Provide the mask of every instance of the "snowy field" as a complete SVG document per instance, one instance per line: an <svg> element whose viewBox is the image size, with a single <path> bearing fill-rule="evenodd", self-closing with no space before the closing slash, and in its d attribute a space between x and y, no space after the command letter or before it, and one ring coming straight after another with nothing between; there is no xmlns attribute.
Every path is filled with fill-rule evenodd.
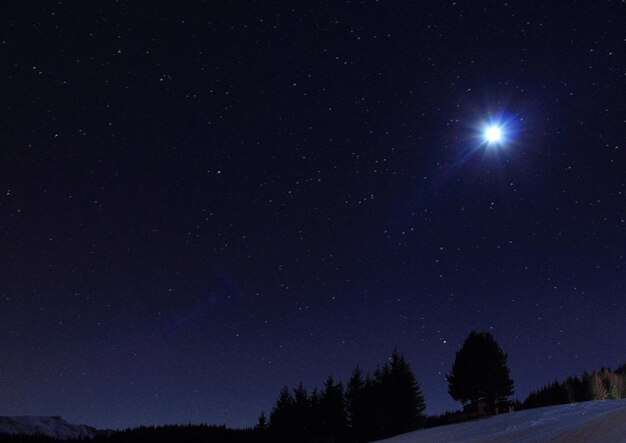
<svg viewBox="0 0 626 443"><path fill-rule="evenodd" d="M607 443L626 442L626 399L587 402L547 407L510 413L474 421L423 430L401 435L381 441L386 443L451 442L491 442L506 443L510 442L539 443L549 442L554 443L580 442Z"/></svg>

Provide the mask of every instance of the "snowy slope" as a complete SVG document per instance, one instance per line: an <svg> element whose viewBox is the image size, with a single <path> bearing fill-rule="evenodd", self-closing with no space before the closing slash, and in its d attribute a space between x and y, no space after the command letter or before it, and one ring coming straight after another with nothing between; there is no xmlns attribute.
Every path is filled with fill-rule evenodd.
<svg viewBox="0 0 626 443"><path fill-rule="evenodd" d="M66 439L80 437L94 437L97 431L96 429L85 425L78 425L70 424L60 417L56 416L5 416L0 418L0 433L11 434L41 434L62 439Z"/></svg>
<svg viewBox="0 0 626 443"><path fill-rule="evenodd" d="M405 434L381 441L386 443L449 442L491 442L506 443L510 442L529 443L551 442L556 443L574 442L609 443L626 442L626 399L588 402L547 407L515 412L469 422L433 428Z"/></svg>

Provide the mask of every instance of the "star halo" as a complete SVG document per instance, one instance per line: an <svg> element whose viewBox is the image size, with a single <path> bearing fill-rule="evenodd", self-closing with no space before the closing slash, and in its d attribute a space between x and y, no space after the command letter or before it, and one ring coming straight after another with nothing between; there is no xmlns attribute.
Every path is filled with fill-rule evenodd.
<svg viewBox="0 0 626 443"><path fill-rule="evenodd" d="M504 113L500 112L481 120L474 127L472 137L474 147L489 151L507 149L511 147L515 141L517 129L515 122L515 118Z"/></svg>

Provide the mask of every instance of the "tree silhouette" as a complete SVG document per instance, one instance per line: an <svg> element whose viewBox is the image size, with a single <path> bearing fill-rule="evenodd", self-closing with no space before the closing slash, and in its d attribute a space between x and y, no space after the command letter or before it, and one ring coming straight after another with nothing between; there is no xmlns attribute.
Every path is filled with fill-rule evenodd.
<svg viewBox="0 0 626 443"><path fill-rule="evenodd" d="M380 422L382 423L384 436L390 436L408 432L423 426L425 422L425 417L423 413L425 409L425 401L415 376L410 366L403 356L395 349L389 361L380 369L376 373L376 380L380 390L381 413Z"/></svg>
<svg viewBox="0 0 626 443"><path fill-rule="evenodd" d="M367 442L377 439L383 435L380 420L382 410L380 398L381 389L376 380L369 376L364 379L360 368L357 366L351 375L346 392L346 408L348 421L353 439L357 442Z"/></svg>
<svg viewBox="0 0 626 443"><path fill-rule="evenodd" d="M371 402L368 402L368 393L366 390L366 382L363 378L362 370L357 366L354 370L348 382L346 393L346 401L347 417L354 439L358 442L363 442L368 441L370 435L369 431L375 411Z"/></svg>
<svg viewBox="0 0 626 443"><path fill-rule="evenodd" d="M310 399L310 424L312 432L311 436L314 436L314 441L320 441L323 433L323 416L321 406L321 395L318 389L316 387L312 392Z"/></svg>
<svg viewBox="0 0 626 443"><path fill-rule="evenodd" d="M325 383L320 399L321 429L324 440L330 442L343 441L345 437L347 429L347 422L345 410L345 401L343 385L340 383L335 383L332 377L328 377Z"/></svg>
<svg viewBox="0 0 626 443"><path fill-rule="evenodd" d="M298 437L299 433L299 429L297 427L295 417L295 401L290 392L288 387L284 387L281 391L277 400L270 414L270 418L269 429L276 441L294 441L293 439Z"/></svg>
<svg viewBox="0 0 626 443"><path fill-rule="evenodd" d="M457 353L451 373L447 375L449 386L449 393L453 399L458 400L464 404L469 403L476 408L478 403L482 399L486 402L487 412L494 413L497 402L505 399L514 393L514 383L510 376L510 371L506 364L507 356L496 342L491 333L472 331L465 341L462 347Z"/></svg>
<svg viewBox="0 0 626 443"><path fill-rule="evenodd" d="M264 412L262 412L259 416L257 421L257 425L254 428L260 431L264 431L267 430L268 425L267 424L267 420L266 416Z"/></svg>
<svg viewBox="0 0 626 443"><path fill-rule="evenodd" d="M418 383L409 365L402 355L395 350L385 365L377 370L372 378L368 375L364 380L361 370L357 367L350 378L346 392L341 382L337 383L329 376L321 390L314 389L310 395L301 383L291 392L287 387L282 389L269 417L268 438L277 442L295 441L304 442L343 442L348 441L365 442L388 437L413 430L423 426L425 419L424 415L425 403ZM260 417L257 429L264 428Z"/></svg>
<svg viewBox="0 0 626 443"><path fill-rule="evenodd" d="M311 435L311 401L306 389L305 389L301 381L298 386L294 389L293 394L294 401L293 408L293 427L298 430L299 435Z"/></svg>
<svg viewBox="0 0 626 443"><path fill-rule="evenodd" d="M411 431L423 426L425 422L425 402L418 383L412 370L403 356L394 351L386 364L375 371L373 379L368 376L364 379L359 367L355 368L349 380L346 395L346 407L350 426L354 440L358 442L362 442L380 439Z"/></svg>

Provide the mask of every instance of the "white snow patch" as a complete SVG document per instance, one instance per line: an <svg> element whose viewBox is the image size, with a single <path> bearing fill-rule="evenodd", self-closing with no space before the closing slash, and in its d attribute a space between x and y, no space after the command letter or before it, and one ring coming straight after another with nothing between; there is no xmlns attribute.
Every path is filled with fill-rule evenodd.
<svg viewBox="0 0 626 443"><path fill-rule="evenodd" d="M380 441L388 443L451 442L512 442L525 443L556 442L626 443L626 399L594 401L554 406L514 412L468 422L427 429L401 435Z"/></svg>

